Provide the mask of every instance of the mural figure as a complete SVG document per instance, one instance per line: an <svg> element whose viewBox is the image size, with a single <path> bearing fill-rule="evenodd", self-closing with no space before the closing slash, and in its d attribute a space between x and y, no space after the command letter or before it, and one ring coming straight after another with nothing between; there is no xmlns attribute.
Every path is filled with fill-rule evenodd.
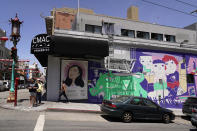
<svg viewBox="0 0 197 131"><path fill-rule="evenodd" d="M148 96L152 98L153 99L158 99L160 96L162 100L163 99L167 96L168 96L168 92L169 93L167 89L166 91L167 87L166 79L165 70L165 63L161 60L158 59L153 61L153 65L154 81L154 91L150 92L149 92Z"/></svg>
<svg viewBox="0 0 197 131"><path fill-rule="evenodd" d="M177 68L178 62L174 56L164 55L163 59L162 59L165 63L166 73L167 81L167 85L169 88L169 96L174 97L176 97L178 88L179 88L179 72L178 74Z"/></svg>
<svg viewBox="0 0 197 131"><path fill-rule="evenodd" d="M144 75L144 80L140 83L143 88L148 92L155 90L153 88L153 77L154 79L153 72L153 63L152 56L142 53L139 55L143 55L139 57L139 60L143 67L143 71L142 72Z"/></svg>
<svg viewBox="0 0 197 131"><path fill-rule="evenodd" d="M140 56L139 60L140 62L143 66L143 73L151 73L151 71L153 64L152 60L152 56Z"/></svg>
<svg viewBox="0 0 197 131"><path fill-rule="evenodd" d="M196 67L197 62L197 58L195 57L190 57L187 65L188 69L187 67L188 74L194 74L194 76L197 72L197 65Z"/></svg>

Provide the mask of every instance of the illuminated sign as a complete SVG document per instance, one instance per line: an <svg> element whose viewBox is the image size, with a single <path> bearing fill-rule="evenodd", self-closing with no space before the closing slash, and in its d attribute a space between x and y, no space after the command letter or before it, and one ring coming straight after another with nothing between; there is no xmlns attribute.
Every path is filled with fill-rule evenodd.
<svg viewBox="0 0 197 131"><path fill-rule="evenodd" d="M34 54L39 54L46 53L44 54L48 53L48 54L52 53L52 51L53 41L52 41L50 36L46 34L40 34L36 36L32 39L31 46L31 53Z"/></svg>

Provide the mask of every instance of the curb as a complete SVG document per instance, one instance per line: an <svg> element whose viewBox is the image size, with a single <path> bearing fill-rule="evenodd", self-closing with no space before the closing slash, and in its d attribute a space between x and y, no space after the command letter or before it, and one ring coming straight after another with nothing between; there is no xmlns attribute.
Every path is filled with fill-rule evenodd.
<svg viewBox="0 0 197 131"><path fill-rule="evenodd" d="M27 111L38 112L42 112L48 110L46 109L31 109L31 110L24 108L26 109L22 109L13 107L7 107L0 104L0 108L2 109L11 110L23 111ZM16 107L17 107L17 106L16 105Z"/></svg>
<svg viewBox="0 0 197 131"><path fill-rule="evenodd" d="M104 114L100 111L94 110L88 110L74 109L70 109L56 108L47 108L46 111L55 112L72 112L85 113L91 113L100 114Z"/></svg>
<svg viewBox="0 0 197 131"><path fill-rule="evenodd" d="M74 112L77 113L75 112L80 113L86 113L101 114L106 114L101 111L95 110L89 110L75 109L71 109L59 108L55 108L49 107L49 108L38 110L34 109L36 110L28 110L30 111L34 111L41 112L45 111L50 112ZM2 106L1 104L0 107L0 108L4 109L13 110L19 110L21 109L16 109ZM180 117L187 116L183 114L183 115L178 114L180 115L175 115L175 117ZM27 111L25 110L20 110L23 111Z"/></svg>
<svg viewBox="0 0 197 131"><path fill-rule="evenodd" d="M15 109L2 106L1 104L0 107L0 108L5 109L11 110L15 110Z"/></svg>

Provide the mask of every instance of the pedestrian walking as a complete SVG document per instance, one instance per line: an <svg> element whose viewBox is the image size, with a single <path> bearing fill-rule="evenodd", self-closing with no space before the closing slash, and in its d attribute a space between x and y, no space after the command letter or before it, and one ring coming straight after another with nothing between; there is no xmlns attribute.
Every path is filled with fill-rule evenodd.
<svg viewBox="0 0 197 131"><path fill-rule="evenodd" d="M41 80L39 79L37 79L38 88L37 91L36 99L37 103L36 101L37 104L41 104L42 95L43 89L43 84Z"/></svg>
<svg viewBox="0 0 197 131"><path fill-rule="evenodd" d="M30 95L30 107L28 108L34 107L32 106L36 106L36 91L38 88L38 84L34 82L36 81L34 79L30 79L30 82L27 88L29 89Z"/></svg>
<svg viewBox="0 0 197 131"><path fill-rule="evenodd" d="M67 87L65 83L64 82L63 80L62 82L60 92L58 101L62 100L61 99L62 94L65 98L67 103L69 102L69 101L66 94Z"/></svg>

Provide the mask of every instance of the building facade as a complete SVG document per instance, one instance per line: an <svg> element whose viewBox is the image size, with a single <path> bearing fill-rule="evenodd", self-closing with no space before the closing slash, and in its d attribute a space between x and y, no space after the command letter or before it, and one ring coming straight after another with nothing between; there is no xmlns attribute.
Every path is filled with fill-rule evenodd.
<svg viewBox="0 0 197 131"><path fill-rule="evenodd" d="M137 21L135 16L135 20L118 18L95 14L79 12L79 14L62 11L63 17L71 15L72 17L72 24L69 29L61 28L56 28L55 23L56 19L57 14L46 18L46 22L48 34L52 34L51 39L51 52L45 53L39 52L35 53L36 48L33 46L38 43L32 43L32 52L37 57L41 64L47 67L47 99L55 102L58 98L60 85L63 80L68 86L67 96L72 100L77 100L84 99L91 103L101 103L103 99L111 99L120 95L133 95L137 96L148 97L162 106L170 108L181 108L184 101L188 96L197 96L197 79L196 75L197 69L197 36L196 23L184 28L175 28ZM74 83L74 77L71 72L74 72L74 69L78 70L75 75L79 77L80 75L80 80ZM45 59L41 59L41 56L45 56Z"/></svg>
<svg viewBox="0 0 197 131"><path fill-rule="evenodd" d="M6 41L0 40L0 77L1 81L3 79L8 79L10 78L10 74L11 74L8 68L10 67L12 63L10 63L12 62L8 60L11 59L10 54L10 50L6 47L5 46ZM0 30L0 37L6 37L6 31L1 29Z"/></svg>

